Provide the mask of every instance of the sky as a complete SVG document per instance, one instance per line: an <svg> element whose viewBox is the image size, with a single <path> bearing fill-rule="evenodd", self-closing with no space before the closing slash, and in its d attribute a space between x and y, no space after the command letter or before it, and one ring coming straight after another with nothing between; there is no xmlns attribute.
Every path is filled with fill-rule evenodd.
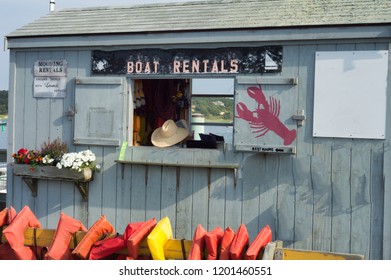
<svg viewBox="0 0 391 280"><path fill-rule="evenodd" d="M13 31L49 13L49 6L50 0L0 0L0 34L3 42L5 37L6 36ZM99 6L137 5L144 4L178 2L188 2L189 0L55 0L56 4L56 10L67 8L75 8ZM2 42L0 52L0 90L8 90L9 86L9 50L4 50L4 43ZM192 1L201 1L199 0L190 0Z"/></svg>

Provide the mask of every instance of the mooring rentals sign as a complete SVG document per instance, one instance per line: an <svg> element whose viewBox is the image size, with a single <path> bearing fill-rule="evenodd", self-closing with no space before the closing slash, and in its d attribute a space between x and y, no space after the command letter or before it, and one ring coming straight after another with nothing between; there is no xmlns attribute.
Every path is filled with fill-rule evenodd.
<svg viewBox="0 0 391 280"><path fill-rule="evenodd" d="M34 97L53 98L63 98L66 96L67 62L66 60L37 60L34 65Z"/></svg>
<svg viewBox="0 0 391 280"><path fill-rule="evenodd" d="M108 51L96 50L92 52L92 72L95 74L116 74L139 75L201 75L209 74L213 75L222 74L226 75L233 74L259 74L271 72L281 72L282 68L282 46L264 46L266 47L242 48L193 49L174 49L170 50L162 49L146 49L128 50Z"/></svg>

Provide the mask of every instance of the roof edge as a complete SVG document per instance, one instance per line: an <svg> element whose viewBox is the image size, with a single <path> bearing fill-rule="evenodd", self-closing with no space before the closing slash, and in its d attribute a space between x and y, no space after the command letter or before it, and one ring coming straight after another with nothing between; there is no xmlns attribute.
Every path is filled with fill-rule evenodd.
<svg viewBox="0 0 391 280"><path fill-rule="evenodd" d="M369 26L391 26L391 21L389 22L381 23L343 24L331 25L333 24L317 25L301 25L279 26L256 27L236 28L227 28L205 29L198 29L176 30L157 31L123 32L108 32L84 33L54 34L32 35L20 35L12 36L6 35L4 39L32 38L63 37L88 36L107 36L114 35L112 36L121 35L148 35L153 34L176 33L190 33L209 32L244 31L270 30L295 29L314 29L337 28L366 27Z"/></svg>

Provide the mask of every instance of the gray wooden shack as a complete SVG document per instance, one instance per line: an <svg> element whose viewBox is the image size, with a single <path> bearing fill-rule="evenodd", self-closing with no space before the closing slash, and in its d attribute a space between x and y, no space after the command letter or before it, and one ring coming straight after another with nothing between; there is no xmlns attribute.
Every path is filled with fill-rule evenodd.
<svg viewBox="0 0 391 280"><path fill-rule="evenodd" d="M12 164L8 165L7 204L19 211L25 204L31 208L44 227L56 228L60 210L80 220L90 227L103 213L120 234L129 222L169 216L176 239L191 239L198 223L210 230L217 226L237 229L241 223L246 224L251 241L266 223L272 228L274 240L282 240L287 247L314 250L362 254L368 259L391 259L391 110L390 85L391 2L387 0L293 0L287 1L217 0L210 1L115 7L72 9L54 11L7 35L6 42L10 55L9 115L8 126L8 162L12 162L11 154L20 148L39 149L42 143L60 137L74 152L90 148L97 156L102 169L88 185L88 196L84 199L72 182L52 180L38 180L36 197L20 176L13 176ZM235 79L235 96L234 141L215 149L133 146L133 80L151 79L191 79L197 77L231 77ZM179 69L145 69L147 63L159 61L159 54L182 61ZM201 73L197 66L191 67L205 51L218 67ZM40 73L39 66L47 66L50 74ZM60 81L45 92L39 88ZM242 67L241 62L252 58L252 63ZM261 111L274 120L261 119ZM261 84L264 96L258 90ZM163 68L163 58L158 64Z"/></svg>

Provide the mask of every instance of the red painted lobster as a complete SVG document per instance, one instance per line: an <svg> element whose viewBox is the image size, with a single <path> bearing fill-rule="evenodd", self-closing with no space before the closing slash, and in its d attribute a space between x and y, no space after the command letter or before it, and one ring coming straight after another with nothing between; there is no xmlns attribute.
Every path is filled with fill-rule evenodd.
<svg viewBox="0 0 391 280"><path fill-rule="evenodd" d="M278 117L280 113L280 101L270 96L269 99L269 103L266 99L265 95L262 90L261 85L258 87L249 87L247 90L248 95L258 103L257 107L254 111L250 111L247 107L243 102L239 102L236 106L238 116L236 117L246 120L250 124L250 128L252 128L254 133L258 134L256 138L260 137L264 135L270 130L276 134L283 139L283 144L286 146L291 144L295 140L296 136L296 130L294 129L290 130L282 123Z"/></svg>

